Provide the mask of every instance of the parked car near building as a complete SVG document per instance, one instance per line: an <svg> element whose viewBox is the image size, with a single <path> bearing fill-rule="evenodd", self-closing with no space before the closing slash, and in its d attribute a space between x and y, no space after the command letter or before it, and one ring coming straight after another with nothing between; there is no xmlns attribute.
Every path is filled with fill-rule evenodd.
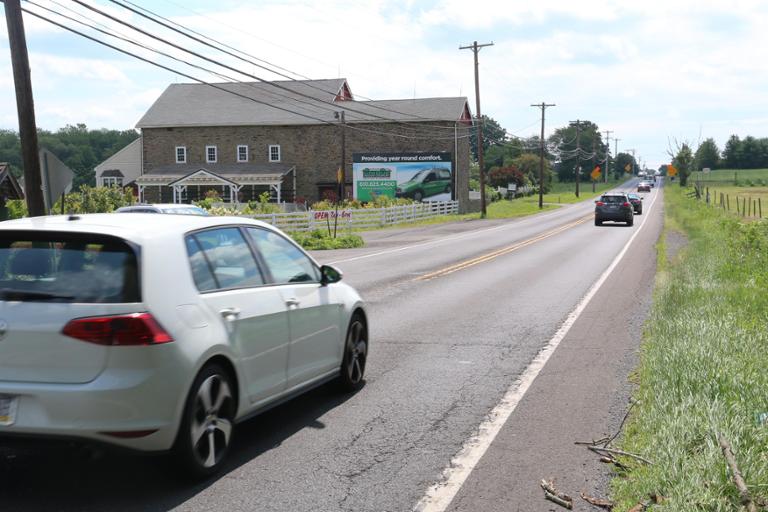
<svg viewBox="0 0 768 512"><path fill-rule="evenodd" d="M19 219L0 223L0 437L17 436L70 439L110 444L145 452L170 451L194 476L207 476L219 470L233 441L234 425L283 400L336 378L347 391L362 386L368 352L367 314L362 299L334 267L319 265L286 235L265 223L243 218L170 215L112 213Z"/></svg>
<svg viewBox="0 0 768 512"><path fill-rule="evenodd" d="M166 204L137 204L118 208L115 213L158 213L184 215L195 215L208 216L209 214L205 209L194 205L179 203L170 203Z"/></svg>

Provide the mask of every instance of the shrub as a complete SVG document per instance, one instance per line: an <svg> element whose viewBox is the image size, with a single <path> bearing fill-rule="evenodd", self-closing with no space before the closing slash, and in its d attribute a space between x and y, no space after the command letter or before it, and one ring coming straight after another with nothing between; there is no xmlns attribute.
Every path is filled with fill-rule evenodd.
<svg viewBox="0 0 768 512"><path fill-rule="evenodd" d="M73 192L64 196L64 213L108 213L113 211L122 206L129 206L135 203L135 199L130 188L108 187L92 187L87 185L83 185L78 192ZM61 200L58 200L52 209L53 213L61 212Z"/></svg>
<svg viewBox="0 0 768 512"><path fill-rule="evenodd" d="M347 248L355 248L364 246L364 241L359 235L351 234L341 235L334 238L327 231L321 230L316 230L308 233L302 232L290 233L294 240L307 250L323 250Z"/></svg>
<svg viewBox="0 0 768 512"><path fill-rule="evenodd" d="M28 213L27 206L25 200L8 200L6 204L8 211L8 219L14 219L19 218L26 217Z"/></svg>

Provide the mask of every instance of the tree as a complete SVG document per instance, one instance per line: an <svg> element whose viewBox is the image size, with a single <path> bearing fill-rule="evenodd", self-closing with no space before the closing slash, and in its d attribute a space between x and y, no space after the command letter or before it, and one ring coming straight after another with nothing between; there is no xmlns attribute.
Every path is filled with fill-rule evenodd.
<svg viewBox="0 0 768 512"><path fill-rule="evenodd" d="M139 136L135 130L89 130L85 124L69 125L54 132L43 130L38 130L39 147L48 149L75 173L75 177L73 181L73 190L77 190L84 185L95 185L94 167L101 162L129 144ZM17 133L9 130L0 130L0 161L8 162L11 166L12 172L19 177L23 172L21 158L20 141Z"/></svg>
<svg viewBox="0 0 768 512"><path fill-rule="evenodd" d="M614 166L613 169L613 173L616 179L620 179L623 175L627 173L631 173L633 168L636 169L640 169L632 154L620 152L616 156L613 161ZM627 166L629 166L630 171L627 171Z"/></svg>
<svg viewBox="0 0 768 512"><path fill-rule="evenodd" d="M557 148L555 152L560 155L560 159L556 166L558 177L561 182L575 181L577 165L582 168L582 180L586 181L584 169L588 167L591 172L593 143L597 154L595 160L600 161L605 159L606 146L603 144L599 128L595 123L588 121L579 121L579 127L578 148L577 144L577 129L575 123L557 129L548 141L550 145Z"/></svg>
<svg viewBox="0 0 768 512"><path fill-rule="evenodd" d="M533 184L538 186L539 182L540 156L530 153L524 153L513 161L513 165ZM544 163L544 178L543 191L546 192L550 189L552 178L552 169L549 160L545 158Z"/></svg>
<svg viewBox="0 0 768 512"><path fill-rule="evenodd" d="M526 184L527 180L526 176L516 167L512 165L507 167L495 167L491 169L488 176L490 185L496 187L506 187L508 184L513 183L519 187L520 187Z"/></svg>
<svg viewBox="0 0 768 512"><path fill-rule="evenodd" d="M742 159L741 148L741 141L738 135L731 135L724 148L722 157L725 168L736 169L741 168Z"/></svg>
<svg viewBox="0 0 768 512"><path fill-rule="evenodd" d="M506 141L506 132L497 121L485 115L482 116L483 124L483 142L484 156L489 147L493 145L501 144ZM477 142L477 135L476 130L472 130L470 137L470 148L473 159L476 161L478 160Z"/></svg>
<svg viewBox="0 0 768 512"><path fill-rule="evenodd" d="M681 187L687 186L687 180L692 170L694 162L694 155L688 143L684 143L679 146L677 152L673 158L672 162L678 172L679 181Z"/></svg>
<svg viewBox="0 0 768 512"><path fill-rule="evenodd" d="M698 170L705 168L715 169L719 166L720 158L718 147L713 138L709 138L700 144L695 153L695 169Z"/></svg>

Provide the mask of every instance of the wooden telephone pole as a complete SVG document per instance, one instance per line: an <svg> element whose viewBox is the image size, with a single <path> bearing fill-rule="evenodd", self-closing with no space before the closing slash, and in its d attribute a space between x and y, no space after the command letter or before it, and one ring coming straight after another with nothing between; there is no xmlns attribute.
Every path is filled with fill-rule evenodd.
<svg viewBox="0 0 768 512"><path fill-rule="evenodd" d="M545 148L544 135L545 113L546 108L556 106L555 104L547 104L543 102L540 104L532 104L531 107L536 107L541 109L541 125L540 148L540 158L539 181L539 208L543 210L543 199L544 177L544 166Z"/></svg>
<svg viewBox="0 0 768 512"><path fill-rule="evenodd" d="M580 184L581 158L580 140L581 124L581 120L571 121L571 124L574 124L576 128L576 154L575 177L575 194L578 199L580 192L579 188Z"/></svg>
<svg viewBox="0 0 768 512"><path fill-rule="evenodd" d="M489 46L493 46L494 42L483 44L479 44L475 40L472 45L459 47L459 49L472 49L474 54L474 71L475 81L476 103L477 131L477 146L480 182L481 204L481 217L485 218L487 214L486 206L485 185L484 159L483 150L483 123L480 105L479 72L478 67L478 54L481 48Z"/></svg>
<svg viewBox="0 0 768 512"><path fill-rule="evenodd" d="M38 144L29 63L23 22L20 4L20 0L3 0L4 2L15 87L24 173L24 186L29 217L42 216L46 214L42 190L42 182L38 152Z"/></svg>

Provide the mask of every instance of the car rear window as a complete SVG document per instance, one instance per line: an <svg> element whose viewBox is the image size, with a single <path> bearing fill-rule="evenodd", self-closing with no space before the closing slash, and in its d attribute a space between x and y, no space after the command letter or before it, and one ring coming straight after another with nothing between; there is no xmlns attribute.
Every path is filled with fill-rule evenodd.
<svg viewBox="0 0 768 512"><path fill-rule="evenodd" d="M627 198L624 196L603 196L602 200L606 203L623 203L627 201Z"/></svg>
<svg viewBox="0 0 768 512"><path fill-rule="evenodd" d="M11 301L45 301L83 303L124 303L141 301L137 257L135 250L122 239L105 235L26 231L0 231L0 300Z"/></svg>

